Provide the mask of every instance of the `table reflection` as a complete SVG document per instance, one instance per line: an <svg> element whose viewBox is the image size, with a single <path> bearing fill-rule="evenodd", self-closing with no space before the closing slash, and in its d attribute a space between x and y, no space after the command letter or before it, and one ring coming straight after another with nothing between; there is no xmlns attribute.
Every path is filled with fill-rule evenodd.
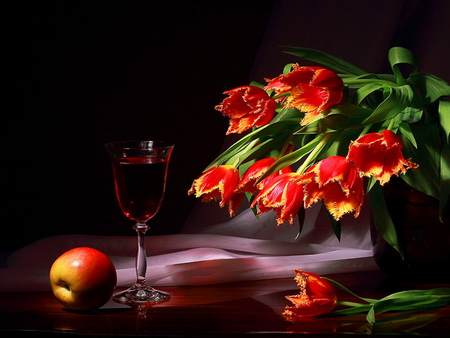
<svg viewBox="0 0 450 338"><path fill-rule="evenodd" d="M140 315L134 310L111 301L99 310L83 313L79 313L65 309L61 306L51 293L46 292L38 293L0 294L0 331L50 332L100 335L143 335L156 334L173 336L194 335L231 335L236 336L254 334L277 336L286 334L295 335L313 334L321 336L350 334L357 335L416 334L444 336L449 334L450 307L422 313L391 313L378 316L376 325L370 326L363 315L332 317L299 318L295 320L288 320L283 315L284 308L291 304L284 296L296 294L298 290L293 279L270 280L200 286L166 287L172 296L171 300L165 303L155 305L144 315ZM380 272L363 272L358 274L329 276L342 283L361 295L376 298L386 295L380 290ZM353 300L348 294L338 293L340 297ZM16 296L22 301L17 303Z"/></svg>

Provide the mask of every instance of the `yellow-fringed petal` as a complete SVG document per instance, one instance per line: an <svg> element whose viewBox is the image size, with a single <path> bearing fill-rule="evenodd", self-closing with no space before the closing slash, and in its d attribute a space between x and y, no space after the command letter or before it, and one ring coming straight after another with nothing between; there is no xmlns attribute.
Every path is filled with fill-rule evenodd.
<svg viewBox="0 0 450 338"><path fill-rule="evenodd" d="M237 209L242 202L243 198L242 194L234 193L240 178L238 170L234 167L230 165L221 165L216 167L211 168L205 172L197 179L193 182L188 194L195 194L196 198L201 197L203 202L208 202L212 200L220 201L220 207L228 206L230 216L235 216Z"/></svg>
<svg viewBox="0 0 450 338"><path fill-rule="evenodd" d="M249 129L266 125L272 120L275 114L276 103L274 99L270 97L264 89L254 86L249 85L247 86L241 86L225 92L223 93L229 96L223 100L221 104L218 105L214 108L219 111L224 115L230 118L227 134L235 133L239 134Z"/></svg>
<svg viewBox="0 0 450 338"><path fill-rule="evenodd" d="M322 199L327 209L336 220L340 220L344 214L353 212L355 217L358 217L364 200L364 192L362 179L353 164L347 161L344 157L338 156L331 156L313 165L307 172L314 174L314 179L306 183L304 187L305 197L305 209Z"/></svg>
<svg viewBox="0 0 450 338"><path fill-rule="evenodd" d="M301 122L302 126L310 123L316 116L331 106L341 102L343 95L344 84L342 80L337 74L330 70L319 67L311 67L295 65L293 71L285 75L281 75L269 81L269 84L264 88L267 90L274 90L278 94L283 94L289 92L289 94L283 103L286 108L295 108L305 113L305 117Z"/></svg>
<svg viewBox="0 0 450 338"><path fill-rule="evenodd" d="M277 224L280 225L286 221L288 221L292 226L295 217L299 211L303 206L303 185L304 179L303 175L296 173L285 173L270 179L263 187L260 193L255 198L252 204L252 207L257 206L259 214L273 210L277 213Z"/></svg>
<svg viewBox="0 0 450 338"><path fill-rule="evenodd" d="M318 275L312 273L299 270L294 270L296 275L295 279L299 288L299 294L285 297L295 305L286 307L284 315L290 317L294 316L303 317L311 317L326 314L332 312L337 305L338 300L336 292L331 283Z"/></svg>
<svg viewBox="0 0 450 338"><path fill-rule="evenodd" d="M370 177L371 175L383 185L389 181L392 175L404 174L409 169L414 169L419 166L410 160L404 158L402 151L403 145L400 139L396 134L389 130L383 130L382 133L369 133L352 142L349 147L349 151L347 156L347 160L353 163L361 175Z"/></svg>

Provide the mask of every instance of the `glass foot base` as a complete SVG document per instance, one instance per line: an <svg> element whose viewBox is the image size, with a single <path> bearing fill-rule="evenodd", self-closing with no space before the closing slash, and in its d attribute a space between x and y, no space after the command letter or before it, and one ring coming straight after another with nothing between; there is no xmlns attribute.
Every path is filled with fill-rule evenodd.
<svg viewBox="0 0 450 338"><path fill-rule="evenodd" d="M141 312L145 312L146 310L154 305L165 302L170 300L170 294L160 291L148 286L144 287L140 286L139 287L133 286L128 289L113 294L112 298L115 302L127 305Z"/></svg>

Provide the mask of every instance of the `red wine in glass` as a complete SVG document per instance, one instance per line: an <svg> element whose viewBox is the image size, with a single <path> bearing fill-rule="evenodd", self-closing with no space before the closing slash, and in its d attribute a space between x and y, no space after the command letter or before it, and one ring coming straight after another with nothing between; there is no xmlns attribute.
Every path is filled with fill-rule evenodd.
<svg viewBox="0 0 450 338"><path fill-rule="evenodd" d="M138 237L138 245L136 259L136 283L128 289L113 294L113 300L119 303L126 304L136 309L141 313L145 313L153 304L164 302L170 299L170 294L155 289L146 283L147 261L145 247L145 234L149 227L146 222L158 212L163 200L166 183L169 162L174 145L160 141L121 141L119 142L112 142L105 145L110 159L114 176L115 191L118 203L124 215L135 222L134 228Z"/></svg>
<svg viewBox="0 0 450 338"><path fill-rule="evenodd" d="M156 214L160 207L164 193L165 181L165 176L168 160L151 157L146 158L138 157L132 157L130 158L123 158L111 159L112 167L115 179L115 188L117 200L122 211L127 217L133 220L147 220L151 218Z"/></svg>

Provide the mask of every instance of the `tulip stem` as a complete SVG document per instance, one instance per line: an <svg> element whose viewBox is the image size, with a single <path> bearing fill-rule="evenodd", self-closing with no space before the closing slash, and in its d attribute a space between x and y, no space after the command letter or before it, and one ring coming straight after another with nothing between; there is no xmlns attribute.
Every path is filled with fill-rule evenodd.
<svg viewBox="0 0 450 338"><path fill-rule="evenodd" d="M367 133L371 127L373 125L367 125L367 127L366 125L360 134L358 138L359 138L367 134Z"/></svg>
<svg viewBox="0 0 450 338"><path fill-rule="evenodd" d="M341 305L345 306L354 307L367 306L367 304L358 303L356 302L342 301L338 301L338 304Z"/></svg>
<svg viewBox="0 0 450 338"><path fill-rule="evenodd" d="M359 296L341 284L333 280L333 279L322 276L322 278L326 279L327 280L344 291L352 295L353 296L358 298L368 303L372 304L376 302L377 300L369 298L364 298ZM356 304L358 304L357 302Z"/></svg>
<svg viewBox="0 0 450 338"><path fill-rule="evenodd" d="M236 168L238 167L241 161L240 157L242 153L244 153L248 151L250 149L260 140L256 139L252 141L244 148L245 149L239 151L232 157L227 161L227 164L232 163L231 165Z"/></svg>
<svg viewBox="0 0 450 338"><path fill-rule="evenodd" d="M278 157L279 158L281 158L285 153L293 137L293 134L291 133L285 142L282 148Z"/></svg>
<svg viewBox="0 0 450 338"><path fill-rule="evenodd" d="M319 143L311 152L299 168L298 167L297 173L303 173L305 170L316 156L321 149L322 151L322 149L326 143L333 134L334 133L328 133L324 135L321 135L322 138Z"/></svg>
<svg viewBox="0 0 450 338"><path fill-rule="evenodd" d="M392 130L395 122L394 123L394 119L391 119L389 122L389 124L387 128L387 130Z"/></svg>

